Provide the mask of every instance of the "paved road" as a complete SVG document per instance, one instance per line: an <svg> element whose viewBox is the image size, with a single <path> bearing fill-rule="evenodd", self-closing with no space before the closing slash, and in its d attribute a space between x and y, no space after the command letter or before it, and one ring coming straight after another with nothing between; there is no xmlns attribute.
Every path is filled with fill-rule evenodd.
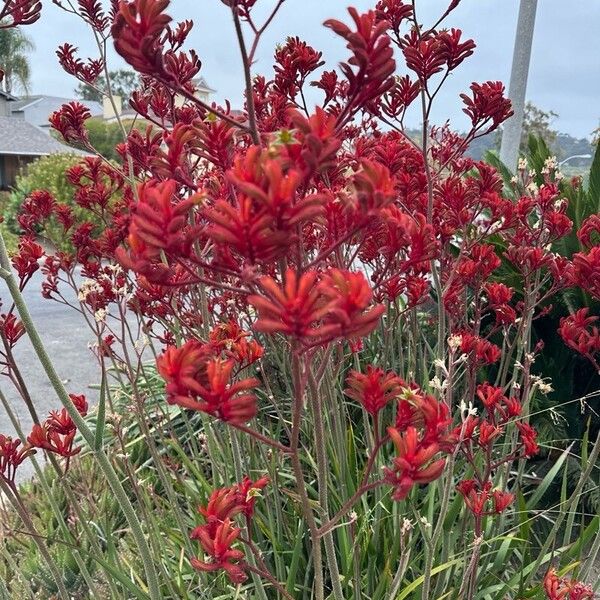
<svg viewBox="0 0 600 600"><path fill-rule="evenodd" d="M70 393L84 393L93 404L98 393L88 386L99 381L98 366L88 346L93 337L86 323L77 312L53 301L44 299L40 294L42 277L39 271L28 285L24 293L34 321L58 372ZM14 352L20 369L27 384L38 413L42 419L51 410L60 408L60 403L37 359L28 338L24 336L18 342ZM26 407L7 377L0 375L0 388L18 416L25 431L30 429L31 421ZM4 408L0 405L0 433L14 435L14 430ZM10 305L10 298L4 282L0 280L0 313ZM20 479L29 474L30 470L24 464Z"/></svg>

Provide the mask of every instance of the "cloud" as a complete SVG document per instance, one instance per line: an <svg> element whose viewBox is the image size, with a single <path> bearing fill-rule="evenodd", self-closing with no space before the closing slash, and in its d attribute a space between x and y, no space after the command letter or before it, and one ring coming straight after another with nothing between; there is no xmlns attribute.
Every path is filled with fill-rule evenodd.
<svg viewBox="0 0 600 600"><path fill-rule="evenodd" d="M599 125L600 63L596 50L597 27L600 22L600 2L569 3L568 10L560 0L541 0L539 4L527 97L543 109L555 111L560 115L555 124L559 130L584 137ZM432 119L439 123L449 118L455 128L465 127L466 123L458 96L472 81L501 80L508 84L519 1L515 0L464 0L447 22L448 26L460 28L478 43L476 54L465 62L450 79L439 99ZM177 20L193 18L196 27L190 37L190 46L196 48L203 62L203 74L211 86L217 89L217 100L229 99L238 107L242 101L242 75L238 48L228 8L217 0L172 0L169 11ZM363 11L373 6L375 0L286 0L279 15L262 39L254 71L270 74L274 47L288 36L297 35L321 51L330 64L338 63L347 54L343 45L322 23L326 18L348 19L345 6L350 3ZM32 58L33 92L71 96L77 83L60 70L54 52L60 43L69 42L79 46L82 56L97 54L93 37L84 22L46 2L42 19L27 30L37 43ZM447 4L447 0L422 0L417 2L419 20L425 24L431 23ZM258 0L255 9L263 14L274 5L274 0ZM124 63L110 51L110 68L120 68ZM415 114L412 121L417 125L418 118Z"/></svg>

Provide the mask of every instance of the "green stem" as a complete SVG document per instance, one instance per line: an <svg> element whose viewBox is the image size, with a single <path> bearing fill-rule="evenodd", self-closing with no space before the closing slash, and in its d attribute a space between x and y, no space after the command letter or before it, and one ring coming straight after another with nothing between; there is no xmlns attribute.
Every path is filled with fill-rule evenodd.
<svg viewBox="0 0 600 600"><path fill-rule="evenodd" d="M58 593L63 600L69 600L70 598L60 572L49 551L42 537L38 534L25 506L24 506L16 488L15 484L10 485L0 478L0 488L7 497L15 509L27 529L48 567L57 586Z"/></svg>
<svg viewBox="0 0 600 600"><path fill-rule="evenodd" d="M117 475L103 450L95 448L95 436L71 400L47 353L33 321L12 271L3 236L0 231L0 275L5 281L39 361L59 399L77 427L82 436L90 447L114 494L129 525L139 551L146 575L149 594L152 600L160 600L161 596L157 574L148 544L135 511Z"/></svg>
<svg viewBox="0 0 600 600"><path fill-rule="evenodd" d="M294 407L292 429L291 452L291 458L298 494L300 498L303 516L308 526L311 540L312 554L314 569L314 580L315 600L324 600L324 586L321 544L318 529L306 487L303 470L299 454L300 440L300 432L304 403L306 380L302 372L302 363L297 351L294 347L292 353L292 365L294 392Z"/></svg>
<svg viewBox="0 0 600 600"><path fill-rule="evenodd" d="M328 521L330 517L329 510L328 477L329 468L326 454L325 441L325 433L323 421L324 417L323 407L319 393L318 385L314 378L310 377L311 394L310 395L314 426L314 440L316 448L317 466L317 476L319 499L322 512ZM340 580L340 574L337 559L333 531L331 530L323 535L327 563L332 584L333 598L337 600L345 600Z"/></svg>

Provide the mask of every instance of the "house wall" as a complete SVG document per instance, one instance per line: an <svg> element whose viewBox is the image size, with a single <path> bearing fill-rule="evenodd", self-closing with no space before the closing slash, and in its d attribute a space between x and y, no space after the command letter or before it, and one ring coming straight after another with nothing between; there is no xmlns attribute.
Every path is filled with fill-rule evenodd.
<svg viewBox="0 0 600 600"><path fill-rule="evenodd" d="M7 190L13 187L16 183L16 177L20 174L21 170L38 157L30 156L0 155L0 190Z"/></svg>
<svg viewBox="0 0 600 600"><path fill-rule="evenodd" d="M41 128L48 133L50 132L49 118L52 113L60 109L63 103L70 101L66 98L50 97L43 97L23 109L25 120ZM102 114L102 107L96 102L77 101L87 106L94 115Z"/></svg>
<svg viewBox="0 0 600 600"><path fill-rule="evenodd" d="M8 100L4 97L5 96L0 95L0 116L10 116L10 109Z"/></svg>

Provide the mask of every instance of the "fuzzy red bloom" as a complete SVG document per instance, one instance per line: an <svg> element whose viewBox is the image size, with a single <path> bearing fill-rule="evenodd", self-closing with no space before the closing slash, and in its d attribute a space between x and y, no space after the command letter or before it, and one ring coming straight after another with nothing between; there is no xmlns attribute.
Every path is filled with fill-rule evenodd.
<svg viewBox="0 0 600 600"><path fill-rule="evenodd" d="M199 512L205 519L205 524L198 526L191 532L190 537L199 541L203 551L211 560L205 561L193 557L190 562L194 568L201 571L215 571L223 569L234 584L242 583L247 577L240 561L244 556L243 552L232 547L237 540L241 531L235 524L233 520L237 514L242 514L248 519L252 518L256 499L260 492L270 481L268 477L264 476L254 482L246 475L241 482L230 487L222 488L213 491L206 505L199 507Z"/></svg>
<svg viewBox="0 0 600 600"><path fill-rule="evenodd" d="M0 11L0 28L5 28L14 27L20 25L27 25L32 24L38 20L41 14L42 4L41 0L5 0L4 5Z"/></svg>
<svg viewBox="0 0 600 600"><path fill-rule="evenodd" d="M479 427L479 434L478 441L479 445L485 448L491 446L497 438L501 436L503 432L502 428L489 422L484 420L480 422Z"/></svg>
<svg viewBox="0 0 600 600"><path fill-rule="evenodd" d="M421 35L413 30L402 39L402 49L406 62L407 67L415 72L422 84L426 85L427 80L437 73L441 72L446 65L448 58L448 51L447 47L441 40L440 36L434 32L425 35Z"/></svg>
<svg viewBox="0 0 600 600"><path fill-rule="evenodd" d="M499 347L489 341L474 335L467 333L461 333L461 351L466 354L471 356L480 364L492 364L498 361L501 356L501 351Z"/></svg>
<svg viewBox="0 0 600 600"><path fill-rule="evenodd" d="M247 518L251 518L253 516L256 499L260 494L261 490L265 488L270 483L270 479L268 476L264 476L255 481L246 476L236 485L239 496L239 506L241 507L241 511Z"/></svg>
<svg viewBox="0 0 600 600"><path fill-rule="evenodd" d="M231 520L226 519L217 525L214 531L204 526L197 527L191 534L191 538L199 541L203 552L210 557L209 563L193 557L190 561L191 566L199 571L210 572L224 570L233 584L242 584L248 577L239 563L244 556L243 551L231 548L237 540L241 532L239 528L234 526Z"/></svg>
<svg viewBox="0 0 600 600"><path fill-rule="evenodd" d="M366 375L352 369L346 381L348 387L344 390L346 395L360 403L368 413L374 416L378 414L391 400L398 397L401 393L402 380L393 372L385 372L381 369L368 365Z"/></svg>
<svg viewBox="0 0 600 600"><path fill-rule="evenodd" d="M21 447L21 441L12 439L11 437L0 434L0 477L7 483L14 483L16 471L20 464L28 457L35 453L35 449L31 445L27 444Z"/></svg>
<svg viewBox="0 0 600 600"><path fill-rule="evenodd" d="M378 0L376 7L376 16L379 21L387 22L397 35L404 21L408 20L413 15L413 8L410 2L405 2L405 0Z"/></svg>
<svg viewBox="0 0 600 600"><path fill-rule="evenodd" d="M297 131L296 138L299 144L299 155L296 159L297 164L300 163L305 177L316 172L320 172L335 166L336 155L341 145L341 140L335 136L336 117L328 113L320 107L316 107L315 112L308 118L298 111L289 112L289 117Z"/></svg>
<svg viewBox="0 0 600 600"><path fill-rule="evenodd" d="M600 300L600 246L596 246L590 249L588 253L577 253L573 255L573 271L572 278L575 284L581 287L590 293L595 299Z"/></svg>
<svg viewBox="0 0 600 600"><path fill-rule="evenodd" d="M185 255L187 238L185 229L188 212L195 202L194 198L177 201L175 199L178 185L173 179L158 183L154 181L139 185L139 202L134 205L132 210L133 214L129 227L128 245L130 249L128 253L120 247L115 254L124 267L145 273L152 264L160 261L161 251L174 252Z"/></svg>
<svg viewBox="0 0 600 600"><path fill-rule="evenodd" d="M586 218L577 232L577 236L583 246L587 248L594 246L594 242L592 239L593 234L596 234L595 238L598 240L600 236L600 215L596 214L593 214Z"/></svg>
<svg viewBox="0 0 600 600"><path fill-rule="evenodd" d="M63 408L59 411L51 411L48 417L41 425L35 424L27 440L32 447L40 448L67 458L69 458L79 453L81 449L80 447L73 448L74 440L77 431L76 426L66 408ZM87 415L88 405L85 395L68 394L71 400L79 413L83 416Z"/></svg>
<svg viewBox="0 0 600 600"><path fill-rule="evenodd" d="M66 72L76 77L82 81L89 84L94 84L103 71L104 65L102 59L89 59L85 62L81 59L75 56L77 49L70 44L63 44L56 52L60 64Z"/></svg>
<svg viewBox="0 0 600 600"><path fill-rule="evenodd" d="M158 371L167 383L167 402L192 410L202 411L232 424L244 424L253 418L257 413L256 397L249 391L260 384L256 378L249 378L231 384L231 376L235 364L233 360L224 360L213 357L210 347L190 339L182 346L178 348L171 346L157 359Z"/></svg>
<svg viewBox="0 0 600 600"><path fill-rule="evenodd" d="M548 600L585 600L593 599L595 595L592 587L584 584L574 579L569 579L566 577L560 577L557 573L555 569L551 567L545 575L543 584L545 593Z"/></svg>
<svg viewBox="0 0 600 600"><path fill-rule="evenodd" d="M271 278L266 276L260 278L259 285L264 295L248 295L248 303L255 307L259 314L259 318L254 325L255 330L267 333L282 333L296 338L309 340L321 337L331 332L331 327L320 326L319 322L328 314L331 302L327 302L316 284L318 275L315 271L307 271L299 277L292 269L288 268L285 275L285 283L283 289Z"/></svg>
<svg viewBox="0 0 600 600"><path fill-rule="evenodd" d="M248 476L245 476L242 481L230 487L222 488L213 491L205 507L201 506L199 510L209 524L218 521L222 521L228 518L232 518L241 513L248 517L252 517L254 510L255 501L261 491L270 481L269 477L264 476L253 482Z"/></svg>
<svg viewBox="0 0 600 600"><path fill-rule="evenodd" d="M494 511L497 515L503 512L513 503L515 497L513 493L506 492L499 490L494 490L492 493L493 507L494 505Z"/></svg>
<svg viewBox="0 0 600 600"><path fill-rule="evenodd" d="M169 4L169 0L120 0L119 9L112 27L115 49L134 69L140 73L151 75L162 74L163 70L163 52L161 44L161 36L172 19L164 12Z"/></svg>
<svg viewBox="0 0 600 600"><path fill-rule="evenodd" d="M366 214L377 214L379 210L392 203L396 195L394 187L394 181L390 173L388 168L381 164L368 160L364 160L361 164L361 168L355 175L353 180L356 196L356 201L357 209Z"/></svg>
<svg viewBox="0 0 600 600"><path fill-rule="evenodd" d="M70 102L62 106L59 110L52 113L49 119L51 126L68 142L88 142L88 134L84 122L92 116L88 108L79 102Z"/></svg>
<svg viewBox="0 0 600 600"><path fill-rule="evenodd" d="M589 316L589 308L584 308L577 311L572 315L561 318L560 325L558 332L567 346L593 360L594 355L600 351L600 333L597 325L598 317L594 315Z"/></svg>
<svg viewBox="0 0 600 600"><path fill-rule="evenodd" d="M304 222L317 218L323 211L323 197L319 194L301 194L299 188L302 182L302 174L296 169L283 169L281 160L272 158L258 146L253 146L235 160L234 166L228 173L228 178L238 191L232 203L229 199L220 198L212 206L205 209L204 214L209 223L207 235L218 242L232 246L236 252L253 263L270 261L280 256L296 238L297 227Z"/></svg>
<svg viewBox="0 0 600 600"><path fill-rule="evenodd" d="M500 82L487 82L482 84L475 83L471 84L472 98L462 93L461 97L466 107L462 110L470 117L474 129L479 130L487 125L486 133L493 131L503 122L512 116L513 112L510 100L504 97L504 85Z"/></svg>
<svg viewBox="0 0 600 600"><path fill-rule="evenodd" d="M477 395L489 413L493 413L496 408L500 406L500 404L506 401L506 399L503 393L503 389L499 387L495 387L486 382L487 383L482 384L477 387Z"/></svg>
<svg viewBox="0 0 600 600"><path fill-rule="evenodd" d="M463 497L466 506L474 515L479 516L487 514L487 508L490 497L490 491L491 485L488 481L481 489L476 480L468 479L462 481L457 484L456 489Z"/></svg>
<svg viewBox="0 0 600 600"><path fill-rule="evenodd" d="M372 291L364 275L360 272L353 272L336 269L331 269L321 280L319 287L324 297L329 299L327 321L334 329L335 337L346 337L350 338L363 337L375 329L379 320L386 308L381 304L370 307L373 296Z"/></svg>
<svg viewBox="0 0 600 600"><path fill-rule="evenodd" d="M445 459L432 460L440 449L438 444L424 445L420 439L416 428L410 426L403 434L394 428L388 428L388 432L398 454L393 460L393 466L384 470L386 482L394 487L392 498L396 500L402 500L407 496L414 485L432 482L440 476L446 463Z"/></svg>
<svg viewBox="0 0 600 600"><path fill-rule="evenodd" d="M25 334L25 328L21 321L12 313L7 314L0 314L0 335L5 343L12 349L20 338Z"/></svg>
<svg viewBox="0 0 600 600"><path fill-rule="evenodd" d="M310 271L303 274L299 279L294 271L287 269L285 286L282 291L271 278L262 277L259 282L266 296L250 295L247 301L258 309L260 318L255 325L256 330L270 333L279 332L299 338L312 339L316 338L359 337L367 334L375 327L384 307L376 306L366 311L372 299L372 293L363 274L331 269L316 286L317 273ZM318 324L325 318L325 324Z"/></svg>
<svg viewBox="0 0 600 600"><path fill-rule="evenodd" d="M537 438L537 432L528 423L518 422L516 424L520 434L520 440L523 447L523 455L526 457L530 457L536 455L539 451L539 447L536 440Z"/></svg>
<svg viewBox="0 0 600 600"><path fill-rule="evenodd" d="M440 42L445 52L445 56L448 70L453 70L459 66L464 60L473 54L475 47L474 41L470 39L461 42L462 31L454 28L449 30L440 32L439 37Z"/></svg>
<svg viewBox="0 0 600 600"><path fill-rule="evenodd" d="M382 109L388 116L401 119L404 115L405 111L418 96L421 89L421 85L419 81L412 81L408 75L396 78L394 86L385 97Z"/></svg>
<svg viewBox="0 0 600 600"><path fill-rule="evenodd" d="M244 366L248 366L261 358L264 353L264 348L255 340L249 340L249 332L243 331L235 321L231 320L228 322L217 325L209 334L209 340L214 349L219 352L223 352L225 356L232 358L238 363Z"/></svg>
<svg viewBox="0 0 600 600"><path fill-rule="evenodd" d="M42 246L37 243L31 237L25 236L20 238L19 243L18 252L13 256L11 261L13 266L17 272L19 278L22 282L30 277L39 269L39 260L43 257L44 253Z"/></svg>
<svg viewBox="0 0 600 600"><path fill-rule="evenodd" d="M288 37L285 44L277 48L275 55L275 72L274 87L280 93L294 100L310 73L314 71L325 63L321 60L323 54L315 50L297 37Z"/></svg>
<svg viewBox="0 0 600 600"><path fill-rule="evenodd" d="M34 424L32 428L31 432L27 438L28 443L33 447L38 448L69 458L79 453L80 448L73 448L73 444L76 430L72 429L69 433L63 434L56 430L52 429L45 424L44 425ZM58 425L54 421L53 425Z"/></svg>
<svg viewBox="0 0 600 600"><path fill-rule="evenodd" d="M373 100L379 97L393 86L395 65L390 39L385 32L388 26L387 22L378 20L376 13L372 10L360 16L356 9L352 7L348 9L356 27L355 32L342 22L332 19L326 21L325 25L347 41L347 47L353 55L348 62L341 64L341 69L348 82L347 96L350 100L345 109L338 119L338 123L342 123L345 117L351 116L357 108L367 105Z"/></svg>

